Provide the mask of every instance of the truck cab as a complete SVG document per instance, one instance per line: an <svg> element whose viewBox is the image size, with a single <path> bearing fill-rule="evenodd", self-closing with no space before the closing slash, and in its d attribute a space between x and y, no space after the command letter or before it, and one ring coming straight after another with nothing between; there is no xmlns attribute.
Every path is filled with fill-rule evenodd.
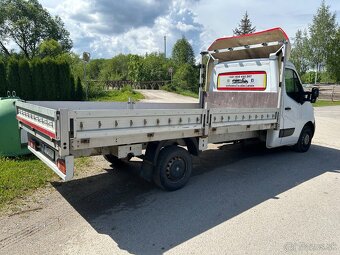
<svg viewBox="0 0 340 255"><path fill-rule="evenodd" d="M303 140L304 145L306 146L310 143L315 130L315 125L314 112L313 107L304 90L301 81L297 72L294 66L291 62L287 61L285 66L284 89L282 105L282 118L283 128L280 135L281 141L280 140L281 145L294 145L296 144L303 129L306 125L310 129L311 133L303 134L304 137Z"/></svg>
<svg viewBox="0 0 340 255"><path fill-rule="evenodd" d="M202 52L203 56L208 56L207 66L201 73L205 79L200 80L205 86L204 99L209 107L246 108L250 109L275 108L279 109L277 128L266 130L266 144L268 148L283 146L293 146L297 150L303 152L308 151L315 129L314 111L311 103L315 101L318 96L318 88L313 88L312 92L305 92L298 74L293 64L289 60L291 46L288 37L281 28L274 28L247 35L220 38L215 40L209 47L207 52Z"/></svg>

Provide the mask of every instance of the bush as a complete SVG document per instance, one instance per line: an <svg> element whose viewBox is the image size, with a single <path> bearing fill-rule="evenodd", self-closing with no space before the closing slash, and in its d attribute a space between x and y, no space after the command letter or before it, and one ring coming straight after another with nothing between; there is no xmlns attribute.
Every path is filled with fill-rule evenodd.
<svg viewBox="0 0 340 255"><path fill-rule="evenodd" d="M72 86L74 86L74 79L71 73L69 65L64 61L58 61L57 65L58 67L58 79L56 89L60 92L56 94L59 96L58 100L68 100L72 99Z"/></svg>
<svg viewBox="0 0 340 255"><path fill-rule="evenodd" d="M194 92L198 92L199 85L198 82L199 73L192 65L188 64L181 64L175 73L173 78L173 82L177 89L193 91Z"/></svg>
<svg viewBox="0 0 340 255"><path fill-rule="evenodd" d="M335 83L336 81L329 72L325 71L326 72L319 73L320 81L322 83Z"/></svg>
<svg viewBox="0 0 340 255"><path fill-rule="evenodd" d="M43 70L42 75L43 73L43 80L45 82L41 85L47 87L45 88L46 94L46 98L43 100L60 100L60 92L57 88L57 80L58 76L57 72L58 72L57 66L55 61L50 58L46 58L42 60L43 66Z"/></svg>
<svg viewBox="0 0 340 255"><path fill-rule="evenodd" d="M6 75L5 64L0 59L0 97L5 97L7 94L7 86Z"/></svg>
<svg viewBox="0 0 340 255"><path fill-rule="evenodd" d="M17 60L13 58L10 59L7 64L7 70L5 64L0 61L0 96L4 96L7 94L7 90L12 91L16 91L16 94L21 98L25 100L69 100L75 97L75 90L74 79L71 72L69 63L65 60L60 58L54 59L48 57L43 59L37 58L34 59L29 62L25 59Z"/></svg>
<svg viewBox="0 0 340 255"><path fill-rule="evenodd" d="M317 83L335 83L335 79L333 78L329 72L325 71L326 72L319 72L318 75L317 79ZM305 73L301 77L302 83L307 84L314 84L315 82L315 72L313 71Z"/></svg>
<svg viewBox="0 0 340 255"><path fill-rule="evenodd" d="M7 89L12 92L13 91L17 92L16 93L16 95L20 96L21 93L20 88L19 69L19 65L17 60L13 58L11 58L8 63L7 70Z"/></svg>
<svg viewBox="0 0 340 255"><path fill-rule="evenodd" d="M43 64L41 60L39 59L34 59L31 63L31 68L32 80L31 87L33 95L32 96L32 100L42 100L46 99L46 89L44 84L43 69Z"/></svg>
<svg viewBox="0 0 340 255"><path fill-rule="evenodd" d="M34 96L32 89L31 71L30 69L29 62L25 59L23 59L19 61L19 70L20 90L20 98L26 100L31 100L35 97Z"/></svg>
<svg viewBox="0 0 340 255"><path fill-rule="evenodd" d="M77 80L76 91L76 100L79 100L80 101L84 99L84 95L83 86L82 86L80 77L79 76Z"/></svg>
<svg viewBox="0 0 340 255"><path fill-rule="evenodd" d="M70 100L76 100L76 88L75 81L73 76L71 76L70 85L71 83L70 94Z"/></svg>
<svg viewBox="0 0 340 255"><path fill-rule="evenodd" d="M124 87L120 90L123 92L134 92L132 86L130 85L127 85L123 86Z"/></svg>

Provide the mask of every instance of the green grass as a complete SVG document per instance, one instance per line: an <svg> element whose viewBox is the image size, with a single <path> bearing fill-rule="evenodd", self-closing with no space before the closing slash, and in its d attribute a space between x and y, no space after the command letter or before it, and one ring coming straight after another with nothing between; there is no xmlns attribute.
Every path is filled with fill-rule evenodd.
<svg viewBox="0 0 340 255"><path fill-rule="evenodd" d="M45 185L54 178L53 172L39 160L32 156L27 156L23 157L13 158L8 158L0 157L0 210L7 204L15 199L26 196L32 193L36 189Z"/></svg>
<svg viewBox="0 0 340 255"><path fill-rule="evenodd" d="M106 102L110 101L121 102L127 102L130 97L132 101L138 101L142 99L144 99L144 97L141 93L128 89L123 89L121 90L114 90L102 92L101 94L95 97L91 98L90 97L90 101L102 101Z"/></svg>
<svg viewBox="0 0 340 255"><path fill-rule="evenodd" d="M85 167L89 167L91 165L92 161L90 157L82 157L75 159L75 168L81 170L81 168Z"/></svg>
<svg viewBox="0 0 340 255"><path fill-rule="evenodd" d="M51 181L56 180L60 180L58 176L41 161L32 155L30 156L26 156L14 158L10 158L0 157L0 210L4 208L7 205L16 201L17 199L29 196L35 190L44 186ZM75 174L77 177L77 170L81 171L85 167L89 167L92 163L91 157L82 157L75 160L75 167L76 169Z"/></svg>
<svg viewBox="0 0 340 255"><path fill-rule="evenodd" d="M199 94L191 91L185 90L178 90L174 93L182 94L180 95L192 97L194 98L198 98L199 96L197 95Z"/></svg>
<svg viewBox="0 0 340 255"><path fill-rule="evenodd" d="M313 104L314 107L330 106L335 106L340 105L340 101L336 101L334 102L326 100L317 100L316 103Z"/></svg>
<svg viewBox="0 0 340 255"><path fill-rule="evenodd" d="M173 89L168 86L163 86L162 89L166 91L179 94L185 96L194 97L192 98L197 98L199 97L198 93L188 90L183 90L179 88L177 88Z"/></svg>

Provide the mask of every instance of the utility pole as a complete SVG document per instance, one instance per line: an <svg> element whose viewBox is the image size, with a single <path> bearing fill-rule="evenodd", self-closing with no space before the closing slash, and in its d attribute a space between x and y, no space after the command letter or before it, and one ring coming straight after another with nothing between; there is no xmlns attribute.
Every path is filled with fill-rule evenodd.
<svg viewBox="0 0 340 255"><path fill-rule="evenodd" d="M174 71L173 67L170 67L168 70L169 75L170 73L171 81L171 85L172 83L173 77L173 73Z"/></svg>
<svg viewBox="0 0 340 255"><path fill-rule="evenodd" d="M164 53L165 59L167 57L166 52L166 36L164 36Z"/></svg>
<svg viewBox="0 0 340 255"><path fill-rule="evenodd" d="M89 85L87 80L86 77L86 66L90 60L90 58L91 54L88 52L83 52L83 56L84 68L84 81L86 85L86 92L85 90L86 96L86 100L88 100L88 89Z"/></svg>
<svg viewBox="0 0 340 255"><path fill-rule="evenodd" d="M318 79L317 75L318 77L319 64L317 63L316 65L315 78L314 84L316 85L317 83L317 77Z"/></svg>

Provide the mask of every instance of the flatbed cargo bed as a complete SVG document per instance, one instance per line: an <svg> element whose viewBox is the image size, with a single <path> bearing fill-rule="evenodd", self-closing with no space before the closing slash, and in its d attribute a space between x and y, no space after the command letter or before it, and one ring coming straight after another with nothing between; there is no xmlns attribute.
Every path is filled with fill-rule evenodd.
<svg viewBox="0 0 340 255"><path fill-rule="evenodd" d="M179 139L198 137L206 137L207 142L221 142L239 139L235 133L237 133L244 137L245 131L249 131L253 137L255 131L274 128L278 118L278 108L213 108L208 110L195 103L186 104L156 103L112 103L90 102L17 102L17 116L20 127L24 128L30 135L36 137L57 151L60 157L66 156L70 154L77 157L110 153L115 150L114 146L149 143L155 141ZM233 133L230 138L226 135Z"/></svg>

